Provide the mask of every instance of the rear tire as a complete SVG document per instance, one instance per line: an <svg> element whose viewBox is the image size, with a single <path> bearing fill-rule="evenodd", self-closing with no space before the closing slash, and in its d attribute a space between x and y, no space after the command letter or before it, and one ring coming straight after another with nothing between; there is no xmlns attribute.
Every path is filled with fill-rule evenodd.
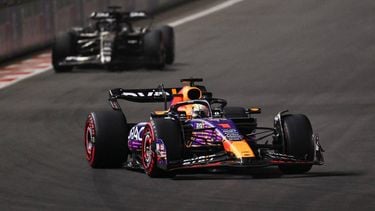
<svg viewBox="0 0 375 211"><path fill-rule="evenodd" d="M284 154L292 155L298 159L311 162L314 160L314 143L312 139L312 128L311 124L309 120L306 116L301 114L295 115L286 115L282 117L282 123L284 135L284 144L283 142L284 150ZM279 169L286 174L298 174L308 172L312 168L312 164L286 164L282 165L279 165Z"/></svg>
<svg viewBox="0 0 375 211"><path fill-rule="evenodd" d="M68 32L60 35L56 37L52 47L52 64L56 73L72 71L73 67L74 66L70 66L60 65L60 62L64 61L66 57L75 55L75 36L72 32Z"/></svg>
<svg viewBox="0 0 375 211"><path fill-rule="evenodd" d="M162 169L158 166L157 161L158 159L156 149L156 140L161 139L165 145L167 157L167 168L168 168L170 161L178 161L182 159L182 152L183 148L181 128L178 122L168 119L161 119L157 118L153 119L154 123L154 127L152 129L150 125L146 126L142 142L142 161L144 169L147 175L154 178L163 177L170 177L174 174L168 171L168 169Z"/></svg>
<svg viewBox="0 0 375 211"><path fill-rule="evenodd" d="M146 67L150 69L162 69L165 67L166 57L165 47L164 45L162 32L159 30L155 30L148 32L144 37L144 50L146 62Z"/></svg>
<svg viewBox="0 0 375 211"><path fill-rule="evenodd" d="M175 59L175 37L174 30L172 27L165 25L166 26L162 26L159 28L158 29L162 32L166 55L166 64L173 64Z"/></svg>
<svg viewBox="0 0 375 211"><path fill-rule="evenodd" d="M85 127L85 143L86 158L88 161L90 166L94 168L117 168L122 167L123 163L126 161L129 150L127 145L128 129L125 116L119 111L104 111L91 113L88 116Z"/></svg>

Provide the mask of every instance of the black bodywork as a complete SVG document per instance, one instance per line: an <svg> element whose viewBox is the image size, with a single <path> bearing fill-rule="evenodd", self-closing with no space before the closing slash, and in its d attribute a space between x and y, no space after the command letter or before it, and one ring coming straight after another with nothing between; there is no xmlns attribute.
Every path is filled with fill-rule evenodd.
<svg viewBox="0 0 375 211"><path fill-rule="evenodd" d="M52 53L52 62L56 72L71 70L73 66L88 65L100 65L109 68L113 68L117 66L132 64L143 64L148 67L162 69L166 63L170 64L174 62L170 59L169 62L159 60L165 60L165 56L166 51L174 51L174 38L173 29L168 26L164 26L157 28L152 28L152 19L147 13L142 11L132 12L120 12L118 7L110 7L108 11L100 12L92 12L90 19L90 24L85 27L77 27L68 32L56 37ZM147 22L146 26L139 27L133 24L143 20ZM165 31L162 27L167 28L169 34L167 36ZM155 64L155 60L160 63Z"/></svg>

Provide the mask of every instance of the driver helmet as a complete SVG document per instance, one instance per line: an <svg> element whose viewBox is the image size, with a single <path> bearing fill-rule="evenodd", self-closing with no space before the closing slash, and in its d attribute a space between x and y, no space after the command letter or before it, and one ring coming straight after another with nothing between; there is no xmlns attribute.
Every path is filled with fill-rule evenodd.
<svg viewBox="0 0 375 211"><path fill-rule="evenodd" d="M192 118L204 118L209 116L209 111L207 106L202 104L194 104L192 107Z"/></svg>

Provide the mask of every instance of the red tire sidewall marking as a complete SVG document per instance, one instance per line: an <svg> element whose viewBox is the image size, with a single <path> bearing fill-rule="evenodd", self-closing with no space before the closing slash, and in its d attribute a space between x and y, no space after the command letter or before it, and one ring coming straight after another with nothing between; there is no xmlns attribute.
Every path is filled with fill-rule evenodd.
<svg viewBox="0 0 375 211"><path fill-rule="evenodd" d="M155 164L155 152L152 151L151 155L151 159L148 164L147 162L146 164L145 157L146 157L145 152L145 144L146 140L145 139L147 135L148 132L150 136L150 140L147 140L151 143L147 144L151 147L152 143L155 142L155 137L152 128L151 124L147 124L144 131L142 138L142 162L144 169L148 175L149 174L153 171Z"/></svg>
<svg viewBox="0 0 375 211"><path fill-rule="evenodd" d="M92 114L90 114L87 119L85 127L85 143L84 141L85 146L86 158L91 166L94 165L95 151L95 143L91 143L91 148L89 148L90 141L89 136L95 139L96 135L95 125L94 118Z"/></svg>

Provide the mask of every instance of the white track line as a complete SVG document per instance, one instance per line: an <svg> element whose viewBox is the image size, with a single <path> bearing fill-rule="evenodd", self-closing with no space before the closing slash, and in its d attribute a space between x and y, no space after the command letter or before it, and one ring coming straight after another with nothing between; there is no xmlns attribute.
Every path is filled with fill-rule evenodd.
<svg viewBox="0 0 375 211"><path fill-rule="evenodd" d="M170 23L168 25L175 27L190 22L219 11L238 3L242 2L244 0L227 0L227 1L205 10L199 12L188 16ZM50 66L46 68L37 69L33 70L31 74L27 75L25 75L11 76L17 78L13 81L9 82L0 82L0 89L2 89L9 86L17 83L23 80L47 71L51 69L51 66ZM50 54L41 54L43 55L39 55L35 58L33 59L42 58L47 56ZM21 66L17 64L15 65L11 65L7 67L16 67ZM29 59L23 62L24 63L29 63L31 59Z"/></svg>
<svg viewBox="0 0 375 211"><path fill-rule="evenodd" d="M211 14L219 11L238 3L242 2L244 0L229 0L225 2L208 9L186 17L179 20L177 20L168 24L169 25L173 27L175 27L184 24Z"/></svg>

